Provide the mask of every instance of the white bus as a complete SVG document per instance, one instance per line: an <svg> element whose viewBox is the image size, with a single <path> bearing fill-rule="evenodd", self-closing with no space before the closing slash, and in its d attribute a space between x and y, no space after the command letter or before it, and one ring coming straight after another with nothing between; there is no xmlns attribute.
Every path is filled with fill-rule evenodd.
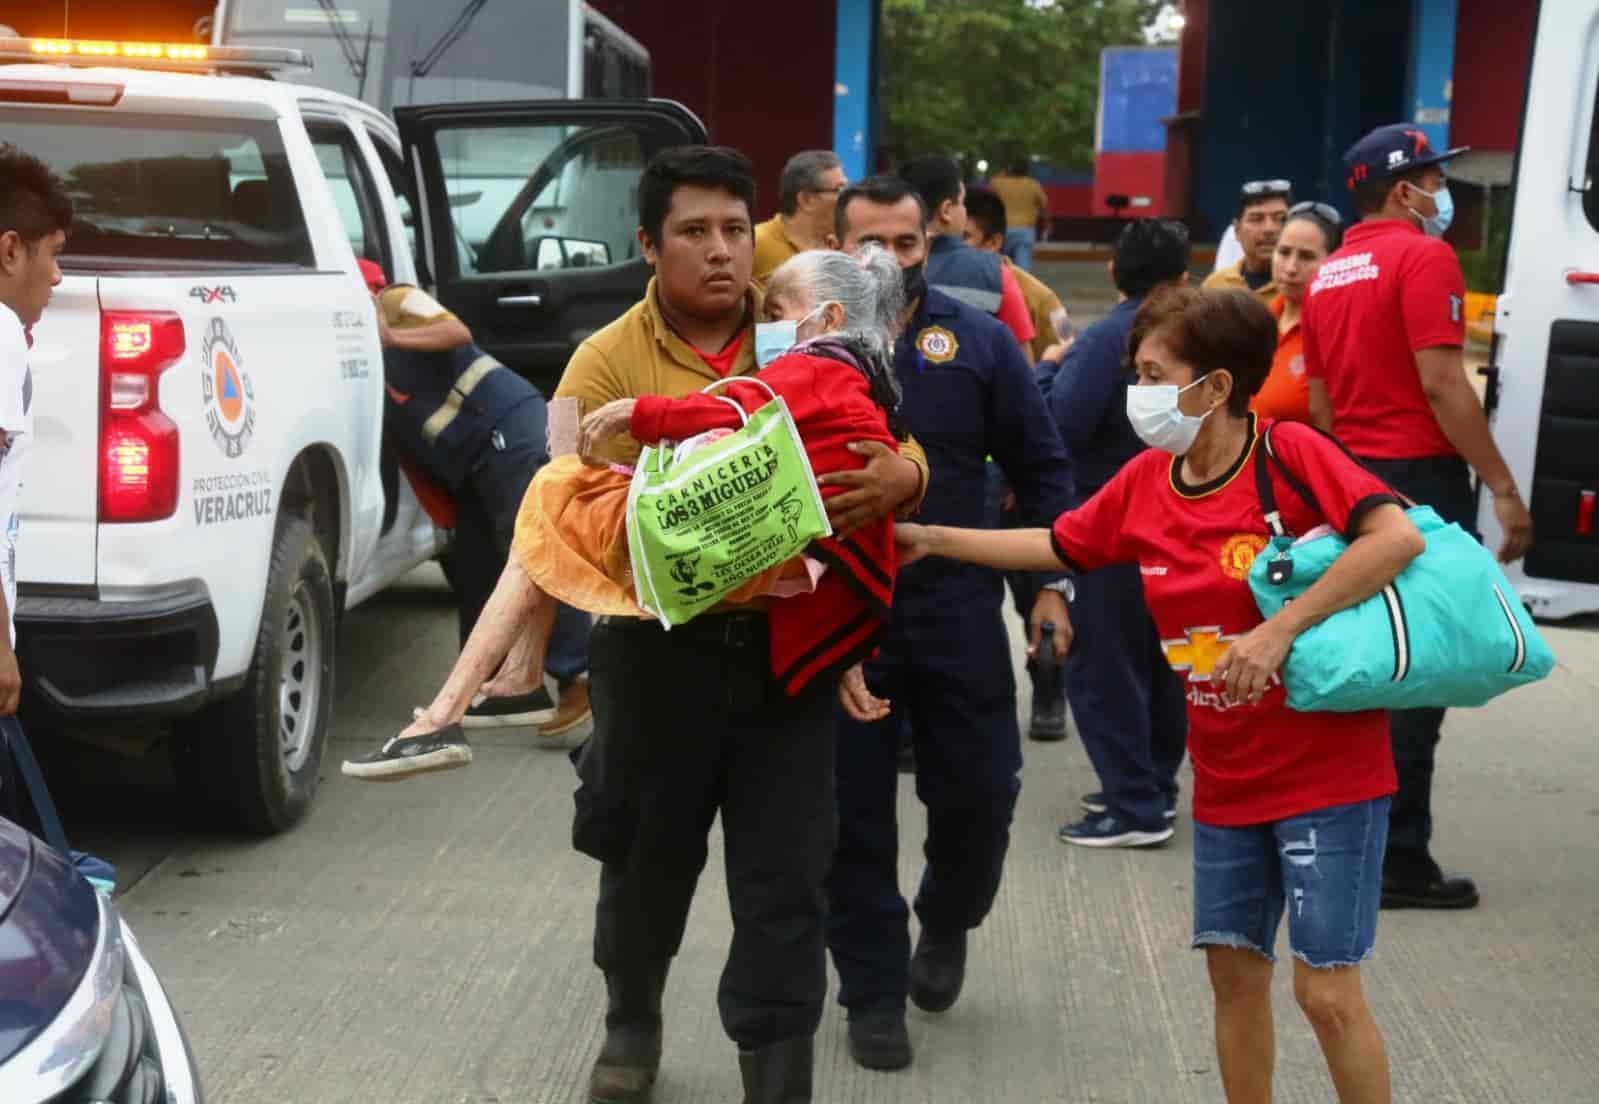
<svg viewBox="0 0 1599 1104"><path fill-rule="evenodd" d="M651 58L642 45L582 0L219 0L210 33L214 45L291 47L304 51L314 62L311 71L286 76L350 95L387 112L405 104L538 99L643 99L651 94Z"/></svg>

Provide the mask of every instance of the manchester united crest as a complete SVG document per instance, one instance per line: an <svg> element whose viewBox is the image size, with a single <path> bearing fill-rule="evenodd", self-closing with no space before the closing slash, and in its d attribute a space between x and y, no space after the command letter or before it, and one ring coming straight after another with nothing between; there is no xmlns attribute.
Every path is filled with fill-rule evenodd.
<svg viewBox="0 0 1599 1104"><path fill-rule="evenodd" d="M1264 536L1253 534L1238 534L1231 537L1223 544L1220 555L1220 565L1223 572L1230 578L1241 581L1246 580L1257 555L1266 548L1268 542Z"/></svg>
<svg viewBox="0 0 1599 1104"><path fill-rule="evenodd" d="M215 444L230 459L241 457L253 439L255 420L253 389L236 342L224 320L218 317L212 319L202 343L202 390L207 425Z"/></svg>
<svg viewBox="0 0 1599 1104"><path fill-rule="evenodd" d="M926 360L939 365L952 360L958 351L958 341L952 332L942 327L934 326L926 328L918 335L916 343L919 351Z"/></svg>

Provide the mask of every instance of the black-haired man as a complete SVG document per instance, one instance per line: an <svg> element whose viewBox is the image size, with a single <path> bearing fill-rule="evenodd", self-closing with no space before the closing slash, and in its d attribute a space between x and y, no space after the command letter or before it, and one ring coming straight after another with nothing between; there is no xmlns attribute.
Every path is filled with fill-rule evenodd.
<svg viewBox="0 0 1599 1104"><path fill-rule="evenodd" d="M33 437L32 382L29 361L33 327L41 320L55 286L63 279L59 262L73 218L73 204L61 180L40 159L0 142L0 519L4 519L4 544L0 551L0 612L6 626L0 634L0 715L9 716L17 712L22 683L15 652L16 562L19 499ZM21 789L9 755L0 755L0 814L34 827L34 811L19 796Z"/></svg>
<svg viewBox="0 0 1599 1104"><path fill-rule="evenodd" d="M644 1100L658 1071L662 1036L661 995L707 852L707 832L720 812L735 932L718 993L723 1027L738 1046L748 1099L810 1101L812 1042L826 990L823 883L835 841L833 739L838 680L818 677L797 697L788 697L770 674L768 620L760 608L714 610L668 633L655 621L601 617L589 643L594 734L576 758L580 780L573 843L602 862L594 952L609 992L605 1043L591 1076L591 1098L600 1102ZM591 410L613 399L653 394L679 396L756 369L753 331L760 294L751 288L753 176L749 161L731 148L688 146L664 150L645 167L638 191L640 250L656 272L643 300L581 345L567 367L556 396L582 399ZM924 467L882 445L858 449L872 458L862 470L822 476L848 489L827 502L836 533L913 503L924 484ZM638 445L618 437L608 458L625 464L636 458Z"/></svg>
<svg viewBox="0 0 1599 1104"><path fill-rule="evenodd" d="M971 188L966 195L967 226L962 239L973 248L1000 256L1002 262L1017 281L1035 328L1035 336L1028 346L1033 362L1059 358L1071 329L1070 317L1058 295L1046 284L1003 253L1009 232L1007 212L1003 199L995 192L984 188Z"/></svg>
<svg viewBox="0 0 1599 1104"><path fill-rule="evenodd" d="M1318 426L1335 431L1346 446L1397 490L1471 531L1475 527L1476 497L1469 478L1473 469L1491 495L1505 537L1499 557L1508 563L1524 555L1532 540L1532 520L1463 368L1465 278L1452 248L1440 239L1453 212L1442 166L1465 149L1434 151L1421 128L1401 122L1378 128L1347 150L1348 182L1362 218L1324 265L1305 296L1303 326L1311 415ZM1431 794L1436 752L1445 710L1399 710L1390 715L1399 788L1390 811L1390 832L1384 866L1383 907L1470 908L1478 903L1478 892L1469 877L1444 875L1431 854Z"/></svg>
<svg viewBox="0 0 1599 1104"><path fill-rule="evenodd" d="M0 715L15 714L22 684L15 654L16 552L18 505L33 430L31 369L28 362L32 328L39 322L62 275L59 262L73 218L72 202L62 182L42 161L7 144L0 144L0 519L6 519L0 558L0 595L7 632L0 638Z"/></svg>
<svg viewBox="0 0 1599 1104"><path fill-rule="evenodd" d="M1284 179L1248 181L1240 189L1238 215L1233 224L1243 256L1236 264L1212 273L1202 285L1205 290L1238 289L1251 291L1269 305L1276 297L1277 288L1272 278L1272 268L1277 239L1283 227L1291 200L1292 184Z"/></svg>
<svg viewBox="0 0 1599 1104"><path fill-rule="evenodd" d="M1177 795L1176 773L1185 750L1187 727L1183 689L1169 666L1145 603L1138 565L1115 565L1078 576L1072 614L1076 643L1066 662L1067 695L1084 745L1101 783L1101 790L1081 799L1085 817L1060 829L1063 842L1092 847L1156 846L1172 837ZM1084 329L1059 365L1041 364L1048 400L1072 461L1075 479L1074 506L1086 501L1146 446L1133 431L1124 408L1129 378L1126 362L1128 338L1139 307L1157 289L1186 283L1190 247L1186 228L1172 220L1143 218L1122 229L1109 269L1122 299L1106 318Z"/></svg>
<svg viewBox="0 0 1599 1104"><path fill-rule="evenodd" d="M839 846L829 878L828 942L841 978L839 1001L848 1009L850 1053L868 1068L893 1069L913 1060L905 1018L907 997L926 1011L943 1012L958 998L964 979L968 934L985 920L999 888L1022 767L1013 670L1001 609L1003 586L997 573L930 561L908 567L896 579L892 624L879 655L845 677L845 709L837 739ZM893 363L904 393L901 417L927 450L933 472L920 515L930 522L967 526L983 524L987 457L992 455L1019 498L1021 515L1035 525L1063 511L1070 488L1064 453L1022 349L995 319L927 286L922 266L927 250L925 214L918 196L902 178L875 176L845 190L838 202L835 237L848 252L876 243L897 254L906 287L907 315ZM908 718L915 749L917 792L928 811L927 862L915 904L922 931L912 954L906 904L898 888L897 763L903 721ZM1050 576L1031 612L1033 646L1045 621L1056 625L1056 649L1064 654L1068 630L1063 581Z"/></svg>
<svg viewBox="0 0 1599 1104"><path fill-rule="evenodd" d="M989 314L1003 322L1024 348L1030 344L1036 331L1014 273L999 262L1000 258L972 248L963 241L967 218L965 203L966 188L959 165L950 157L934 154L915 158L901 167L899 174L919 196L927 214L928 251L925 269L929 285L941 292Z"/></svg>
<svg viewBox="0 0 1599 1104"><path fill-rule="evenodd" d="M847 184L840 158L830 150L807 150L794 155L786 164L780 177L778 214L755 227L755 256L751 280L763 287L773 271L787 260L805 250L826 248L828 235L832 232L837 197Z"/></svg>

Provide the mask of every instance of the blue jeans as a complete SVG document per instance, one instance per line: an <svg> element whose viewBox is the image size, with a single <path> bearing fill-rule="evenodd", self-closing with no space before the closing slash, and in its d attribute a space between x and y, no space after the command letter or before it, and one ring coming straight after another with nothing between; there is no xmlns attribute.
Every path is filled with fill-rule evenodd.
<svg viewBox="0 0 1599 1104"><path fill-rule="evenodd" d="M1316 969L1360 964L1374 949L1391 799L1385 797L1317 810L1270 823L1238 827L1194 823L1194 947L1221 946L1252 950L1273 961L1277 930L1285 911L1288 915L1290 948L1295 957Z"/></svg>
<svg viewBox="0 0 1599 1104"><path fill-rule="evenodd" d="M1445 714L1445 709L1413 709L1390 712L1390 719L1398 788L1393 802L1387 863L1390 873L1405 879L1428 879L1438 872L1429 850L1432 831L1431 799L1437 747ZM1363 463L1395 489L1419 503L1432 507L1445 522L1457 523L1469 532L1475 532L1476 505L1467 464L1457 457L1432 457L1413 459L1389 460L1363 459Z"/></svg>
<svg viewBox="0 0 1599 1104"><path fill-rule="evenodd" d="M1033 254L1037 239L1036 228L1029 227L1025 228L1011 228L1007 230L1003 251L1004 255L1008 257L1020 268L1031 272L1033 261Z"/></svg>

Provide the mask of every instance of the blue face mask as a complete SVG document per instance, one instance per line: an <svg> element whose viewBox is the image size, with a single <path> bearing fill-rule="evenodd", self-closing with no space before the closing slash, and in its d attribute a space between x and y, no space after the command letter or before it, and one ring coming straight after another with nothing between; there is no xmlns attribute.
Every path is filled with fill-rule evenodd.
<svg viewBox="0 0 1599 1104"><path fill-rule="evenodd" d="M757 323L755 327L755 354L758 367L764 368L788 351L797 343L797 332L799 327L823 310L827 304L823 303L799 320L785 320Z"/></svg>
<svg viewBox="0 0 1599 1104"><path fill-rule="evenodd" d="M1436 207L1436 215L1430 218L1423 216L1413 210L1421 218L1423 231L1433 238L1440 238L1446 233L1452 223L1454 208L1452 197L1447 184L1443 184L1437 192L1428 192L1418 186L1412 186L1418 191L1432 199Z"/></svg>

